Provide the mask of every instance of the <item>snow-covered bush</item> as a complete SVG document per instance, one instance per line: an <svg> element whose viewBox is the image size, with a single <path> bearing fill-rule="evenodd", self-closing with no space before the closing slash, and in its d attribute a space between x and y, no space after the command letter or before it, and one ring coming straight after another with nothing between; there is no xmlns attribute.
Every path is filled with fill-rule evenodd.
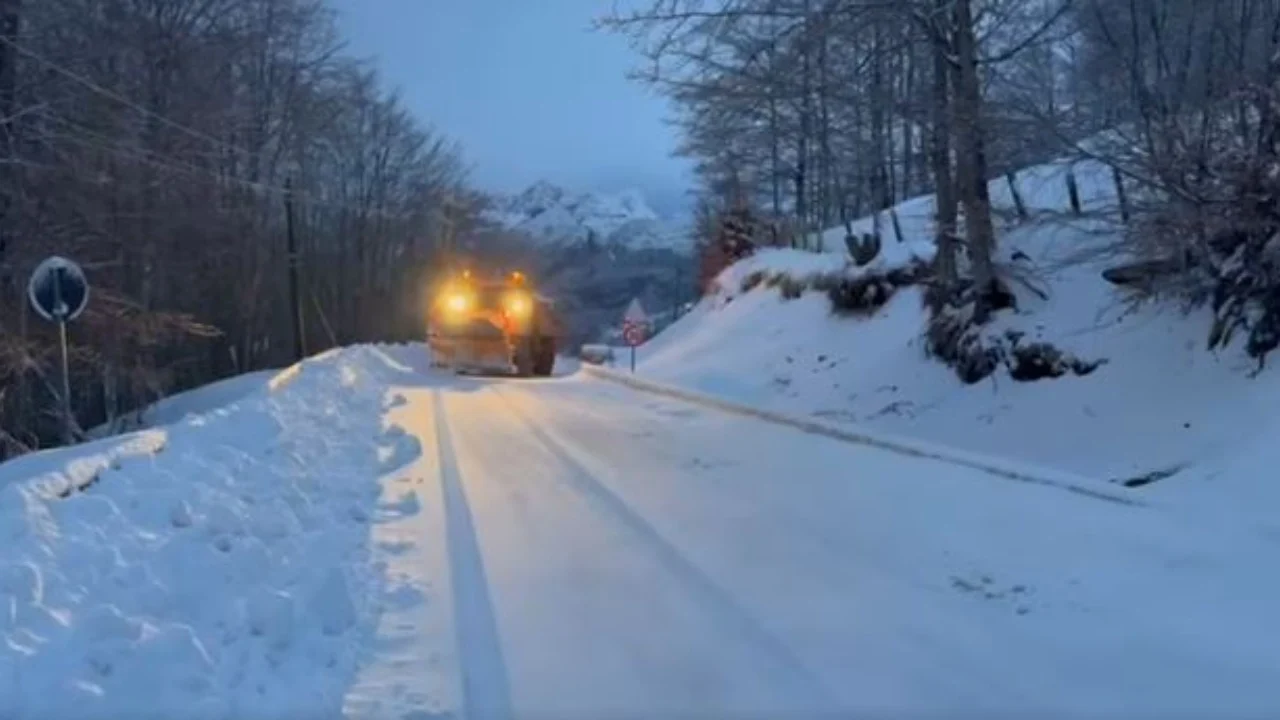
<svg viewBox="0 0 1280 720"><path fill-rule="evenodd" d="M973 384L992 375L999 366L1002 358L1000 348L987 343L978 326L972 321L972 306L958 308L943 304L930 308L930 316L925 333L925 351L927 355L940 361L953 369L961 381L967 384Z"/></svg>
<svg viewBox="0 0 1280 720"><path fill-rule="evenodd" d="M1106 360L1084 360L1043 341L1023 343L1023 333L1011 330L1001 334L985 332L985 327L972 322L972 307L958 308L947 306L933 313L926 329L925 346L927 354L949 366L964 384L973 384L992 376L1002 365L1014 381L1025 382L1058 378L1068 375L1085 376L1096 370Z"/></svg>
<svg viewBox="0 0 1280 720"><path fill-rule="evenodd" d="M796 278L789 275L780 275L777 284L781 297L785 300L792 300L800 298L810 287L810 282L804 279Z"/></svg>
<svg viewBox="0 0 1280 720"><path fill-rule="evenodd" d="M740 287L742 293L750 292L770 278L769 274L763 270L757 270L750 273L744 277Z"/></svg>
<svg viewBox="0 0 1280 720"><path fill-rule="evenodd" d="M1191 306L1210 305L1215 319L1207 342L1211 349L1228 346L1235 337L1245 335L1244 350L1261 363L1280 343L1280 254L1276 254L1280 225L1280 57L1271 58L1265 81L1243 81L1231 90L1197 103L1168 108L1158 104L1144 105L1143 122L1135 122L1100 139L1090 150L1136 182L1137 188L1127 214L1130 218L1121 247L1126 263L1103 274L1110 282L1149 293L1181 298Z"/></svg>
<svg viewBox="0 0 1280 720"><path fill-rule="evenodd" d="M885 304L902 288L919 284L928 276L928 266L921 262L913 262L904 267L895 268L882 272L869 272L853 275L835 275L819 279L819 287L826 292L834 315L862 315L874 312Z"/></svg>
<svg viewBox="0 0 1280 720"><path fill-rule="evenodd" d="M1083 360L1044 341L1023 343L1023 333L1011 330L999 330L996 324L975 322L971 288L963 285L944 294L937 289L930 263L917 257L904 263L872 269L858 267L855 261L838 270L797 270L756 268L739 276L737 289L742 293L776 289L783 300L792 300L812 291L826 295L831 313L839 317L866 318L876 313L905 288L920 288L928 319L924 329L925 354L952 368L961 381L970 385L985 379L1003 367L1014 381L1024 382L1092 373L1103 361ZM992 312L1018 308L1018 299L1010 285L1043 298L1046 292L1015 266L995 265L999 279L990 295Z"/></svg>
<svg viewBox="0 0 1280 720"><path fill-rule="evenodd" d="M1246 336L1245 351L1260 362L1280 343L1280 186L1280 120L1272 118L1272 129L1264 133L1256 150L1245 145L1242 138L1223 138L1211 144L1219 149L1212 153L1171 143L1168 157L1143 157L1157 179L1145 195L1132 224L1127 228L1124 249L1131 261L1105 274L1112 283L1188 300L1191 307L1208 304L1215 315L1207 345L1212 349L1228 346L1237 335Z"/></svg>
<svg viewBox="0 0 1280 720"><path fill-rule="evenodd" d="M918 285L926 280L930 271L928 264L918 259L903 265L880 270L857 270L847 267L841 270L811 273L800 275L791 272L757 269L743 276L739 289L744 293L760 288L776 289L784 300L794 300L809 292L822 292L829 298L831 313L838 315L867 315L879 309L902 288Z"/></svg>

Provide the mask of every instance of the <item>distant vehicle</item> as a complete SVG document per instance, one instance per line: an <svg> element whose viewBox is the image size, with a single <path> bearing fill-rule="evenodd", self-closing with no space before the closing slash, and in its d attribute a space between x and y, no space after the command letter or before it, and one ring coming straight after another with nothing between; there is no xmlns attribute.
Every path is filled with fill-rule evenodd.
<svg viewBox="0 0 1280 720"><path fill-rule="evenodd" d="M516 272L496 279L478 280L469 271L447 280L433 299L428 320L428 341L434 365L460 372L489 372L525 376L550 376L553 372L559 341L563 334L563 326L551 300L531 291L522 273Z"/></svg>
<svg viewBox="0 0 1280 720"><path fill-rule="evenodd" d="M580 347L579 358L584 362L599 365L612 364L616 358L612 346L601 344L585 344Z"/></svg>

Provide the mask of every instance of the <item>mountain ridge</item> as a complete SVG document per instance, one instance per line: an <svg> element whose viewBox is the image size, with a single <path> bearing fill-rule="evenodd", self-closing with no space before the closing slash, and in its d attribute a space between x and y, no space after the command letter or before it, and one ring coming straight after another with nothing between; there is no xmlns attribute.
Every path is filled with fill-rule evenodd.
<svg viewBox="0 0 1280 720"><path fill-rule="evenodd" d="M661 216L650 207L641 191L632 189L609 193L597 191L574 192L547 180L539 180L519 193L493 196L493 203L488 214L489 218L508 230L519 232L545 244L563 246L595 243L606 246L621 246L633 250L660 249L689 254L693 248L682 222Z"/></svg>

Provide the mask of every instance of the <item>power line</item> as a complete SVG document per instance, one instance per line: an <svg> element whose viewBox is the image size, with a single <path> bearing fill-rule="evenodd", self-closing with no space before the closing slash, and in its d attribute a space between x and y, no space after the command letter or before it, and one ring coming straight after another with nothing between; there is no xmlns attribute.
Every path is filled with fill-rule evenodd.
<svg viewBox="0 0 1280 720"><path fill-rule="evenodd" d="M109 98L187 135L233 152L249 155L247 151L222 140L186 126L139 104L121 94L106 88L60 64L22 46L8 38L0 36L0 42L10 47L19 53L48 67L55 72L104 97Z"/></svg>
<svg viewBox="0 0 1280 720"><path fill-rule="evenodd" d="M28 49L8 38L0 36L0 42L12 48L17 52L46 66L61 75L104 97L108 98L189 136L210 143L216 147L247 156L253 156L251 152L177 122L91 80L40 54ZM170 164L173 158L168 157L163 161L150 157L137 157L138 153L157 154L146 150L99 147L100 150L119 153L133 153L135 160L181 172L204 174L221 182L234 184L263 192L288 195L314 203L320 203L370 216L404 220L406 215L382 210L373 210L330 200L318 200L303 192L299 192L295 189L213 173L207 169L187 165L181 168ZM52 120L74 126L78 124L46 112L39 113ZM76 130L90 134L96 134L81 125ZM112 142L116 139L98 134L99 139Z"/></svg>
<svg viewBox="0 0 1280 720"><path fill-rule="evenodd" d="M169 156L164 156L146 149L120 146L115 138L95 132L66 119L52 115L46 115L48 119L67 126L83 135L83 137L60 133L50 134L49 137L123 157L142 164L183 174L194 179L210 179L218 184L238 186L265 194L294 197L312 204L346 210L366 216L403 221L411 218L412 211L396 212L381 209L363 208L351 203L328 198L319 198L309 193L286 187L263 182L248 180L186 163Z"/></svg>

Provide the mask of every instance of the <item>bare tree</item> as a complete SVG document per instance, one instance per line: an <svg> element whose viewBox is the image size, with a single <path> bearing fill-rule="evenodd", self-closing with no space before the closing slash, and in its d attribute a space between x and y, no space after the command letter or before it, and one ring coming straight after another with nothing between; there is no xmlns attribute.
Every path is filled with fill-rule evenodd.
<svg viewBox="0 0 1280 720"><path fill-rule="evenodd" d="M345 342L419 337L421 287L436 258L444 198L468 195L459 150L416 122L371 71L342 54L332 12L322 0L46 0L21 5L21 24L3 23L19 6L15 0L0 1L0 106L6 163L0 167L0 193L12 199L3 219L20 241L0 248L0 430L0 454L39 446L53 437L54 423L42 413L54 392L47 376L54 344L48 328L29 321L20 284L40 257L54 252L75 257L86 266L95 289L94 303L74 328L72 362L76 406L84 426L114 419L166 392L235 372L285 364L293 358L286 236L286 190L291 188L300 261L298 292L309 350Z"/></svg>
<svg viewBox="0 0 1280 720"><path fill-rule="evenodd" d="M987 187L991 175L992 123L1009 113L993 111L990 99L1014 95L1011 89L991 86L1026 74L1006 71L1041 53L1065 14L1066 0L742 0L655 0L642 10L606 18L604 26L631 35L647 60L639 77L670 93L682 110L686 154L693 155L709 189L717 184L716 174L730 166L777 215L790 211L806 233L871 212L879 235L879 213L908 194L937 191L938 275L942 284L974 302L974 320L984 322L999 291L992 261L996 238ZM957 203L963 206L965 263L960 264ZM932 83L917 82L922 65L931 64ZM1009 159L1030 156L1012 140ZM929 178L915 168L931 168Z"/></svg>
<svg viewBox="0 0 1280 720"><path fill-rule="evenodd" d="M1280 5L1262 0L1224 0L1217 2L1133 0L1122 5L1086 0L1072 16L1080 36L1080 71L1075 80L1077 91L1094 111L1081 118L1086 127L1106 127L1106 131L1079 144L1083 155L1109 163L1135 187L1133 217L1121 249L1136 263L1108 275L1118 283L1138 282L1150 289L1174 292L1197 303L1210 302L1217 317L1208 342L1212 346L1226 344L1238 330L1247 334L1246 352L1262 361L1280 342L1280 267L1272 249L1280 228L1280 188L1274 180L1280 163L1280 121L1275 110L1280 99Z"/></svg>

